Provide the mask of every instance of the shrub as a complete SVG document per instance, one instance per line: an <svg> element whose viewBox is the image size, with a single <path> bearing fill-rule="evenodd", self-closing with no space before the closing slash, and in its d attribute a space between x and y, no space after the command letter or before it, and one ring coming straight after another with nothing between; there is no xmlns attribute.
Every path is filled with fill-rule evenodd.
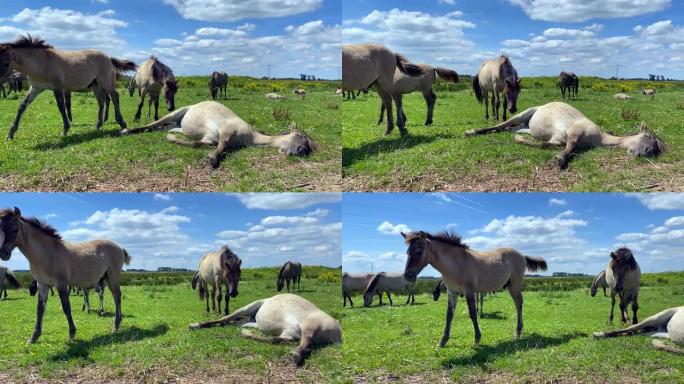
<svg viewBox="0 0 684 384"><path fill-rule="evenodd" d="M640 119L640 113L638 110L628 107L623 107L621 111L621 116L625 121L638 120Z"/></svg>

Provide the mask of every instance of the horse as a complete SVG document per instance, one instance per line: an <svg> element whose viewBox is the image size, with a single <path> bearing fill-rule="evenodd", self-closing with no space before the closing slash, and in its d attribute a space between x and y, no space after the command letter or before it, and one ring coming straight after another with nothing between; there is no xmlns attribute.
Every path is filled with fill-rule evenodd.
<svg viewBox="0 0 684 384"><path fill-rule="evenodd" d="M29 294L30 296L34 296L37 294L38 290L38 284L36 280L32 280L28 288ZM52 296L54 296L54 291L53 287L49 287L51 297ZM70 289L69 292L70 294Z"/></svg>
<svg viewBox="0 0 684 384"><path fill-rule="evenodd" d="M475 332L475 344L479 344L481 334L478 325L475 301L475 292L493 292L507 287L516 307L517 315L516 339L520 336L523 327L522 314L523 297L522 292L524 274L526 270L531 271L547 270L547 263L543 258L524 255L511 248L499 248L484 252L470 249L454 232L441 232L435 235L423 231L400 233L408 246L404 277L411 282L415 282L419 273L429 264L441 273L448 292L448 302L445 328L438 347L443 347L450 337L451 325L458 295L464 293L468 305L469 313Z"/></svg>
<svg viewBox="0 0 684 384"><path fill-rule="evenodd" d="M200 260L199 269L193 277L192 284L193 290L199 283L199 296L200 300L206 300L206 312L209 313L209 295L208 288L211 287L212 310L216 310L218 314L221 314L222 286L226 285L224 314L228 316L230 297L234 298L238 296L238 287L241 274L241 260L228 246L224 246L217 252L211 252L204 255ZM216 301L218 301L218 306L216 306Z"/></svg>
<svg viewBox="0 0 684 384"><path fill-rule="evenodd" d="M129 264L131 259L127 251L110 240L97 240L81 243L71 243L64 241L53 227L33 217L23 217L19 208L0 210L0 259L7 261L16 247L25 255L29 262L31 272L37 282L38 296L36 325L28 343L36 343L42 332L42 322L46 306L48 288L53 286L57 289L69 328L69 340L73 341L76 332L76 328L72 319L68 288L69 284L78 285L82 287L94 287L99 283L106 282L114 298L115 312L114 331L118 331L122 319L121 304L120 273L124 264Z"/></svg>
<svg viewBox="0 0 684 384"><path fill-rule="evenodd" d="M620 299L620 303L621 319L624 324L628 321L627 307L631 302L633 315L632 323L637 325L638 298L640 277L641 273L640 268L633 255L632 251L625 247L622 247L611 253L611 259L605 271L606 281L611 290L611 310L609 320L612 323L614 316L615 296L618 295Z"/></svg>
<svg viewBox="0 0 684 384"><path fill-rule="evenodd" d="M342 96L344 91L343 90L342 88L338 87L337 89L336 87L335 94L337 96Z"/></svg>
<svg viewBox="0 0 684 384"><path fill-rule="evenodd" d="M632 96L630 96L624 93L618 93L614 95L613 98L617 100L628 100L632 99Z"/></svg>
<svg viewBox="0 0 684 384"><path fill-rule="evenodd" d="M208 156L209 163L214 168L218 167L221 159L229 149L250 146L273 146L287 155L308 156L316 150L316 143L305 134L300 132L294 122L290 125L290 132L273 136L259 133L250 125L221 103L213 101L206 101L181 108L146 126L122 131L123 135L150 131L165 130L172 133L184 133L191 141L167 134L166 139L177 144L194 147L209 146L217 146L216 150Z"/></svg>
<svg viewBox="0 0 684 384"><path fill-rule="evenodd" d="M129 94L131 98L137 89L140 97L140 101L134 119L135 122L139 121L145 98L149 93L147 118L150 119L150 110L153 103L155 108L154 120L158 120L159 95L163 93L166 103L168 112L174 111L175 107L175 95L178 89L178 83L171 69L160 61L157 57L153 56L143 62L132 78L129 84Z"/></svg>
<svg viewBox="0 0 684 384"><path fill-rule="evenodd" d="M647 89L641 88L641 92L642 94L647 96L651 96L651 99L654 99L656 92L654 89Z"/></svg>
<svg viewBox="0 0 684 384"><path fill-rule="evenodd" d="M344 272L342 276L343 306L346 307L347 299L353 308L353 304L351 296L352 293L365 291L366 288L374 275L373 273L349 274L351 273ZM381 300L382 299L381 294L379 294Z"/></svg>
<svg viewBox="0 0 684 384"><path fill-rule="evenodd" d="M297 286L297 289L302 290L300 285L302 273L303 272L301 263L297 262L287 261L280 269L277 278L277 292L281 292L286 283L288 292L290 289L290 282L292 282L292 287L294 291L296 282Z"/></svg>
<svg viewBox="0 0 684 384"><path fill-rule="evenodd" d="M505 121L493 127L466 131L464 135L469 136L502 131L514 130L518 133L529 133L536 141L519 134L514 135L514 140L518 143L544 149L553 146L565 146L564 150L556 156L560 169L566 168L572 155L581 150L602 146L619 146L625 149L634 156L655 157L666 151L666 144L660 139L642 122L637 133L624 136L616 136L603 132L600 127L571 105L561 102L551 102L544 105L529 108Z"/></svg>
<svg viewBox="0 0 684 384"><path fill-rule="evenodd" d="M265 97L270 100L276 100L285 99L285 97L273 92L265 94Z"/></svg>
<svg viewBox="0 0 684 384"><path fill-rule="evenodd" d="M15 289L20 289L21 285L17 278L11 270L5 267L0 267L0 300L7 300L7 289L9 285ZM2 296L4 292L4 297Z"/></svg>
<svg viewBox="0 0 684 384"><path fill-rule="evenodd" d="M442 292L447 292L447 288L442 279L440 279L433 290L433 300L438 301L440 296ZM475 295L476 303L476 309L479 313L479 316L482 317L483 313L484 298L486 295L486 293L478 293ZM459 296L463 296L463 294L459 294Z"/></svg>
<svg viewBox="0 0 684 384"><path fill-rule="evenodd" d="M380 272L371 279L363 294L364 303L364 307L368 307L372 304L374 295L377 294L379 298L379 305L382 305L382 293L386 294L390 302L390 307L393 303L391 293L406 290L407 292L407 298L406 305L415 303L415 295L414 290L415 286L415 282L407 281L401 273L392 273Z"/></svg>
<svg viewBox="0 0 684 384"><path fill-rule="evenodd" d="M484 61L481 65L477 73L472 79L472 85L477 101L484 104L484 119L489 120L488 105L488 94L492 92L492 108L496 122L499 118L500 94L503 94L503 121L506 121L506 110L508 109L512 115L517 112L517 99L521 88L520 85L522 79L518 77L517 72L507 56L501 55L498 58Z"/></svg>
<svg viewBox="0 0 684 384"><path fill-rule="evenodd" d="M565 99L566 90L568 93L568 98L576 98L578 93L579 84L579 80L577 76L572 72L566 72L562 71L559 76L558 83L563 99Z"/></svg>
<svg viewBox="0 0 684 384"><path fill-rule="evenodd" d="M599 287L603 289L604 295L605 296L607 296L606 292L606 288L608 288L608 285L606 281L606 275L605 271L600 271L597 275L593 281L591 287L591 297L595 296Z"/></svg>
<svg viewBox="0 0 684 384"><path fill-rule="evenodd" d="M684 306L669 308L647 318L641 322L630 326L624 329L604 332L596 332L592 335L596 338L606 338L624 335L630 336L642 331L654 338L667 338L680 345L684 345ZM664 343L660 340L652 340L652 344L654 348L682 355L684 355L684 350Z"/></svg>
<svg viewBox="0 0 684 384"><path fill-rule="evenodd" d="M301 99L304 99L307 93L305 89L301 88L296 88L293 90L293 94L300 96L301 96Z"/></svg>
<svg viewBox="0 0 684 384"><path fill-rule="evenodd" d="M342 330L338 321L309 301L299 296L292 294L278 294L269 298L255 301L218 320L189 324L189 329L207 328L217 325L222 326L247 320L242 326L241 332L243 336L270 343L286 343L300 340L300 345L290 354L297 365L302 365L312 347L317 347L342 343ZM254 328L270 336L260 336L247 329Z"/></svg>
<svg viewBox="0 0 684 384"><path fill-rule="evenodd" d="M392 114L392 98L397 106L397 125L402 135L408 134L404 126L402 101L401 94L393 90L394 74L397 67L402 73L415 77L425 74L422 68L409 62L404 56L395 53L383 46L371 44L362 44L360 45L343 45L342 60L342 88L349 91L365 89L373 85L378 93L387 112L387 128L384 135L389 135L393 129L394 125Z"/></svg>
<svg viewBox="0 0 684 384"><path fill-rule="evenodd" d="M222 93L224 100L227 96L228 76L226 72L222 72L214 71L211 76L210 92L213 100L216 100L217 97L221 98Z"/></svg>
<svg viewBox="0 0 684 384"><path fill-rule="evenodd" d="M406 75L397 69L394 74L393 85L395 91L401 94L408 94L417 91L421 92L425 100L427 107L427 117L424 125L428 126L433 123L433 113L435 104L438 96L432 91L432 86L438 78L448 82L457 83L459 79L458 73L452 70L440 67L435 67L425 64L418 64L419 67L423 69L425 75L414 77ZM381 106L378 125L382 123L385 110L384 103ZM407 121L406 116L402 115L404 122Z"/></svg>
<svg viewBox="0 0 684 384"><path fill-rule="evenodd" d="M65 94L74 91L92 90L97 99L99 108L97 125L98 129L102 127L102 112L107 94L114 105L116 120L121 129L126 129L126 124L121 115L119 103L119 95L116 89L116 74L137 69L137 65L131 61L117 59L95 50L69 51L63 51L55 49L50 45L46 44L44 40L26 35L11 43L5 43L0 46L0 76L4 75L7 69L3 69L4 62L9 58L11 67L27 75L30 79L31 86L28 93L20 104L15 118L7 137L13 139L25 111L38 95L45 90L52 90L56 99L56 103L63 120L63 134L66 135L71 125L66 106Z"/></svg>

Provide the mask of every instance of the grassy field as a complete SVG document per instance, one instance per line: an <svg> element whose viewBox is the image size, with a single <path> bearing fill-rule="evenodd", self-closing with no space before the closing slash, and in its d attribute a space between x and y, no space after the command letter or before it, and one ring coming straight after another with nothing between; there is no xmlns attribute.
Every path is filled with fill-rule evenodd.
<svg viewBox="0 0 684 384"><path fill-rule="evenodd" d="M170 279L186 277L182 284L166 285L165 274L157 274L159 285L149 279L146 285L124 286L122 304L124 317L120 332L113 334L113 303L108 291L105 297L106 317L81 312L82 297L71 295L74 320L78 330L75 342L67 342L67 325L57 296L49 298L42 336L36 345L26 345L34 324L36 300L25 291L9 291L9 300L0 302L0 338L2 345L0 356L0 382L23 382L32 383L45 380L104 382L108 381L145 383L191 382L256 383L269 382L339 382L342 371L340 363L342 351L339 345L315 350L302 368L295 369L287 358L294 345L271 345L240 337L237 326L188 331L188 323L216 318L215 314L205 315L204 306L190 286L188 274L171 274ZM339 269L305 267L306 276L302 281L300 295L312 301L322 309L339 319L342 315L339 303L341 294ZM239 296L231 301L231 311L254 300L275 294L275 269L244 270ZM137 282L135 273L127 273L125 279L129 282ZM96 308L98 299L93 295L91 301Z"/></svg>
<svg viewBox="0 0 684 384"><path fill-rule="evenodd" d="M401 138L397 129L388 137L384 137L385 125L376 125L381 101L373 91L355 101L343 101L342 108L343 177L345 190L414 191L671 191L684 190L684 129L680 122L684 114L684 89L682 83L656 83L657 95L653 101L639 93L641 83L625 81L617 82L582 79L578 98L569 102L607 131L622 135L636 130L640 121L645 121L670 148L665 155L653 160L635 159L620 148L604 148L589 150L574 157L567 170L559 170L554 157L558 149L539 149L521 145L513 142L513 133L508 132L465 138L465 130L484 127L482 104L478 104L468 85L469 80L464 78L462 84L436 87L438 97L432 126L425 128L426 106L421 94L416 93L405 96L405 112L408 118L409 137ZM551 78L526 78L518 102L518 110L560 99L560 93ZM614 100L611 95L621 91L628 91L635 99L626 102ZM490 110L489 124L493 124Z"/></svg>
<svg viewBox="0 0 684 384"><path fill-rule="evenodd" d="M212 150L184 147L166 141L164 131L118 137L119 128L112 116L101 131L94 129L98 106L92 94L74 94L72 105L74 123L66 139L62 135L62 120L51 92L43 92L28 109L13 141L6 140L5 136L15 116L21 98L0 99L0 125L3 129L0 141L0 190L83 191L333 191L341 190L339 108L340 98L334 95L336 84L332 82L300 82L284 80L261 80L234 77L230 79L227 100L220 100L260 132L274 134L286 131L292 120L319 145L320 150L307 158L287 158L274 148L246 148L229 153L216 171L212 171L206 162L206 155ZM176 103L179 107L210 99L207 77L180 78ZM123 115L130 128L148 123L145 104L141 123L134 124L133 119L139 99L137 95L130 98L121 83L119 88ZM311 92L303 100L290 93L296 84ZM264 98L264 93L279 91L288 100L270 101ZM160 116L167 114L163 100L160 104Z"/></svg>
<svg viewBox="0 0 684 384"><path fill-rule="evenodd" d="M566 291L524 291L523 336L517 341L512 337L516 322L515 307L506 291L485 298L483 317L479 319L482 338L480 347L473 346L473 328L467 313L467 305L462 298L458 302L450 340L444 349L435 348L443 331L446 308L446 295L435 303L429 294L416 295L416 305L404 306L404 297L399 297L394 301L400 305L377 307L377 299L372 308L344 309L343 325L346 335L343 346L345 362L349 367L349 375L363 382L460 382L502 383L507 382L561 382L566 383L587 382L600 383L621 382L684 383L684 361L681 357L652 349L650 338L643 336L596 340L591 337L592 332L619 327L619 322L611 326L607 324L611 297L603 297L601 290L593 299L585 288ZM684 273L646 276L647 286L641 288L639 315L641 319L663 309L681 305L684 292ZM563 284L563 280L545 278L548 285ZM356 303L363 303L358 296Z"/></svg>

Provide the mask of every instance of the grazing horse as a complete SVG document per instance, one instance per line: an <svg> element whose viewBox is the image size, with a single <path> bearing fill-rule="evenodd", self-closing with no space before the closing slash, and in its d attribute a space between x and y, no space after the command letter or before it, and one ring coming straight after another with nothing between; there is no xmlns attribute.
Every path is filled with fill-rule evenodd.
<svg viewBox="0 0 684 384"><path fill-rule="evenodd" d="M293 94L301 96L302 99L304 99L307 93L305 89L301 88L296 88L293 90Z"/></svg>
<svg viewBox="0 0 684 384"><path fill-rule="evenodd" d="M22 286L12 271L5 267L0 267L0 300L4 300L7 299L7 289L9 285L15 289L18 289ZM4 292L4 297L2 296Z"/></svg>
<svg viewBox="0 0 684 384"><path fill-rule="evenodd" d="M353 308L353 304L351 296L352 293L365 291L366 288L374 275L373 273L349 274L351 273L344 272L342 276L343 306L344 308L348 299L350 304ZM381 300L381 295L379 295Z"/></svg>
<svg viewBox="0 0 684 384"><path fill-rule="evenodd" d="M190 329L204 328L219 325L225 325L247 320L242 326L241 335L262 341L273 343L293 342L300 339L300 344L291 354L295 363L301 365L313 347L342 343L342 330L339 322L307 300L294 294L279 294L269 298L255 301L237 310L232 314L221 319L202 323L193 323L189 325ZM260 336L248 330L248 328L255 328L270 336Z"/></svg>
<svg viewBox="0 0 684 384"><path fill-rule="evenodd" d="M73 340L77 329L72 320L68 289L69 284L92 288L105 280L114 298L115 312L114 331L118 331L122 319L121 306L120 273L124 264L129 264L131 259L126 250L109 240L97 240L81 243L71 243L64 241L54 228L35 218L23 218L20 211L16 206L14 210L8 209L0 210L0 259L8 261L14 248L18 248L28 260L31 272L38 283L38 291L37 317L34 331L29 343L36 343L42 332L42 321L46 306L48 288L54 286L58 291L63 309L69 325L69 340Z"/></svg>
<svg viewBox="0 0 684 384"><path fill-rule="evenodd" d="M206 312L209 313L209 296L208 287L212 288L211 294L212 310L216 310L218 314L221 314L222 286L226 285L224 314L229 315L229 303L231 297L235 298L238 294L238 287L241 274L241 260L228 246L224 246L217 252L211 252L206 254L201 258L198 271L193 277L192 285L194 290L199 282L199 296L200 300L206 300ZM215 305L218 300L218 306Z"/></svg>
<svg viewBox="0 0 684 384"><path fill-rule="evenodd" d="M216 100L217 96L219 98L223 97L225 99L227 95L228 76L226 72L222 72L214 71L211 76L210 92L213 100Z"/></svg>
<svg viewBox="0 0 684 384"><path fill-rule="evenodd" d="M168 112L172 112L175 108L175 95L178 89L178 84L172 70L164 64L156 56L152 56L143 63L132 78L129 84L129 93L131 97L137 88L140 99L134 121L139 121L145 98L149 94L147 119L150 119L150 110L153 103L155 108L154 120L158 120L159 95L163 93L166 103Z"/></svg>
<svg viewBox="0 0 684 384"><path fill-rule="evenodd" d="M517 100L520 90L521 78L518 78L517 72L507 56L502 55L495 59L484 61L481 65L477 73L472 80L472 87L478 102L484 103L484 119L488 120L489 116L488 109L488 96L491 91L492 95L492 108L495 120L499 121L500 94L503 94L503 121L506 121L506 110L508 109L512 115L517 112Z"/></svg>
<svg viewBox="0 0 684 384"><path fill-rule="evenodd" d="M641 92L642 94L647 96L651 96L651 99L654 99L656 92L654 89L647 89L641 88Z"/></svg>
<svg viewBox="0 0 684 384"><path fill-rule="evenodd" d="M441 278L436 285L433 291L433 300L438 301L440 296L442 292L447 292L447 288L442 279ZM486 295L486 293L478 293L475 295L476 303L476 308L481 318L483 314L483 310L484 298ZM464 295L459 293L459 297Z"/></svg>
<svg viewBox="0 0 684 384"><path fill-rule="evenodd" d="M364 302L364 307L368 307L372 304L374 295L377 294L379 298L379 305L382 305L382 294L385 293L390 301L390 306L393 305L391 294L392 293L405 290L407 291L407 299L406 304L413 304L415 301L415 294L414 292L415 282L406 281L402 273L392 273L380 272L371 279L363 294Z"/></svg>
<svg viewBox="0 0 684 384"><path fill-rule="evenodd" d="M566 90L568 93L568 98L576 98L578 93L579 84L579 80L577 76L572 72L566 72L562 71L559 76L558 83L563 99L565 99Z"/></svg>
<svg viewBox="0 0 684 384"><path fill-rule="evenodd" d="M457 83L459 80L459 76L455 71L448 69L439 67L435 67L425 64L417 64L426 74L418 77L409 76L403 73L399 69L395 70L393 87L395 91L401 94L408 94L417 91L421 92L425 100L427 107L427 117L424 125L428 126L433 123L433 113L435 104L438 96L432 91L432 86L438 78L448 82ZM381 106L378 125L382 123L385 110L384 103ZM406 116L402 115L404 122L407 121Z"/></svg>
<svg viewBox="0 0 684 384"><path fill-rule="evenodd" d="M641 273L640 268L634 257L632 252L628 248L624 247L610 253L611 259L605 271L606 281L611 289L611 310L609 320L612 323L614 316L615 296L618 295L620 299L621 322L626 323L628 320L627 306L631 303L632 305L633 316L632 323L637 325L638 298L640 277Z"/></svg>
<svg viewBox="0 0 684 384"><path fill-rule="evenodd" d="M591 287L591 295L593 298L596 294L599 287L603 289L604 295L605 296L607 296L606 292L606 288L608 288L608 285L606 281L606 275L605 271L600 271L597 275L593 281Z"/></svg>
<svg viewBox="0 0 684 384"><path fill-rule="evenodd" d="M343 45L342 60L342 75L343 89L349 91L366 89L373 85L378 93L387 112L387 128L384 134L389 135L393 129L394 125L392 114L392 98L397 105L397 125L402 135L407 133L404 127L402 100L401 93L395 92L393 88L395 68L407 75L417 77L425 74L423 70L418 66L409 62L404 56L395 53L383 46L371 44L364 44L360 45Z"/></svg>
<svg viewBox="0 0 684 384"><path fill-rule="evenodd" d="M664 310L647 318L641 322L620 330L601 332L596 332L592 335L596 338L606 338L624 335L630 336L642 331L654 338L667 338L680 345L684 346L684 306L680 306ZM653 340L652 344L654 348L682 355L684 355L684 350L664 343L660 340Z"/></svg>
<svg viewBox="0 0 684 384"><path fill-rule="evenodd" d="M466 131L464 135L469 136L501 131L515 130L519 133L529 133L536 141L519 134L515 135L514 140L518 143L544 149L553 146L565 146L564 150L556 156L559 166L562 170L567 167L570 157L581 150L602 146L619 146L625 149L634 156L655 157L666 151L666 144L645 126L643 121L640 126L640 132L620 137L603 132L600 127L571 105L561 102L552 102L541 106L532 107L493 127Z"/></svg>
<svg viewBox="0 0 684 384"><path fill-rule="evenodd" d="M217 168L221 159L228 150L248 146L274 146L287 155L307 156L315 151L316 147L315 142L305 134L300 132L294 122L290 126L290 133L272 136L260 133L223 104L213 101L206 101L181 108L146 126L122 131L122 134L128 134L160 130L164 130L174 133L182 133L192 141L182 139L170 134L166 135L166 140L179 144L193 147L210 146L217 146L216 150L207 157L212 167Z"/></svg>
<svg viewBox="0 0 684 384"><path fill-rule="evenodd" d="M32 280L32 281L28 288L30 296L34 296L37 294L38 290L38 284L36 280ZM51 296L54 296L54 291L53 287L51 287L49 288Z"/></svg>
<svg viewBox="0 0 684 384"><path fill-rule="evenodd" d="M3 64L9 56L11 67L27 75L30 79L31 85L28 93L20 104L14 121L8 133L8 138L13 139L25 110L43 90L52 90L56 99L56 103L63 119L63 134L66 135L71 125L67 110L66 93L91 89L97 98L99 110L98 115L97 128L102 127L102 111L108 95L114 105L116 121L122 129L126 129L126 124L121 115L119 105L119 95L116 89L116 74L137 69L136 64L130 61L113 58L95 50L69 51L56 50L41 39L33 38L29 35L20 38L14 42L0 45L0 76L4 75Z"/></svg>
<svg viewBox="0 0 684 384"><path fill-rule="evenodd" d="M297 285L297 289L301 290L300 282L301 282L302 271L302 267L301 263L297 262L287 261L280 269L277 278L277 291L281 292L286 283L288 292L290 289L290 282L292 282L292 289L295 290L295 282Z"/></svg>
<svg viewBox="0 0 684 384"><path fill-rule="evenodd" d="M481 335L477 319L477 311L475 301L475 292L493 292L507 287L516 307L517 315L516 339L520 336L523 327L522 316L522 308L523 300L522 291L524 274L526 270L530 271L547 270L546 260L538 257L526 256L511 248L499 248L489 251L476 251L463 244L459 236L449 232L443 232L433 235L419 230L419 232L401 233L408 245L406 265L404 275L408 281L415 282L419 273L429 264L441 273L448 292L448 303L445 329L438 346L443 347L450 337L451 325L458 295L464 293L468 305L469 313L475 332L475 344L479 344Z"/></svg>

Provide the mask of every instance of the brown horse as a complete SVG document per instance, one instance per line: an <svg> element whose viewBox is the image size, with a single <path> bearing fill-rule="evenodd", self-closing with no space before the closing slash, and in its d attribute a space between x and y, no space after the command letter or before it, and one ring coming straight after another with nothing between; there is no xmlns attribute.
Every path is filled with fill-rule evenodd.
<svg viewBox="0 0 684 384"><path fill-rule="evenodd" d="M447 292L447 289L442 279L440 279L433 290L433 300L438 302L440 295L441 297L442 292ZM475 295L476 303L476 308L478 312L481 318L483 314L483 309L484 299L487 293L479 293ZM463 296L461 293L459 296Z"/></svg>
<svg viewBox="0 0 684 384"><path fill-rule="evenodd" d="M301 290L300 281L301 283L302 270L302 266L300 262L286 261L279 271L277 279L277 291L281 292L283 288L287 285L287 291L291 290L290 289L290 282L292 282L292 289L295 290L295 284L297 284L297 289Z"/></svg>
<svg viewBox="0 0 684 384"><path fill-rule="evenodd" d="M146 95L149 95L147 119L150 119L150 110L153 103L155 108L154 120L158 120L159 95L163 92L166 103L168 112L172 112L175 108L175 95L178 89L178 84L172 70L164 64L155 56L152 56L142 64L129 83L129 93L132 97L137 88L140 97L140 101L134 119L136 122L140 119L142 109Z"/></svg>
<svg viewBox="0 0 684 384"><path fill-rule="evenodd" d="M22 286L12 271L5 267L0 267L0 300L4 300L7 299L7 287L10 286L16 289L18 289ZM4 297L2 296L4 292Z"/></svg>
<svg viewBox="0 0 684 384"><path fill-rule="evenodd" d="M43 90L52 90L59 110L63 120L63 132L65 136L71 125L67 110L66 93L91 89L97 98L99 110L98 115L97 128L102 127L102 114L107 94L114 105L116 121L122 129L126 129L126 124L121 115L119 104L119 96L116 90L116 74L137 69L136 64L130 61L113 58L95 50L69 51L58 50L47 44L42 39L34 38L29 35L20 38L14 42L0 45L0 76L4 75L9 67L3 67L9 59L11 67L27 75L30 79L31 85L28 93L19 106L15 119L8 133L8 138L13 139L25 110Z"/></svg>
<svg viewBox="0 0 684 384"><path fill-rule="evenodd" d="M216 100L217 96L219 98L223 97L225 99L227 95L228 76L226 72L222 72L214 71L211 76L210 92L213 100Z"/></svg>
<svg viewBox="0 0 684 384"><path fill-rule="evenodd" d="M438 347L443 347L450 337L451 325L459 292L464 294L468 305L469 313L475 332L475 344L479 344L481 336L478 324L475 294L493 292L506 287L515 303L517 314L517 327L515 333L516 338L520 336L523 327L522 316L522 306L523 302L522 291L524 274L526 269L530 271L547 270L546 260L538 257L526 256L511 248L500 248L489 251L476 251L463 244L460 237L453 233L443 232L434 235L421 231L417 232L401 233L408 245L406 266L403 274L408 281L415 282L419 273L429 264L441 273L448 292L448 303L445 329Z"/></svg>
<svg viewBox="0 0 684 384"><path fill-rule="evenodd" d="M83 243L71 243L64 241L54 228L35 218L23 218L20 211L17 207L13 209L0 209L0 259L9 261L12 251L17 247L28 260L31 272L37 282L38 290L37 318L33 334L28 343L36 343L42 332L42 322L45 311L49 287L54 286L59 294L62 307L67 319L69 328L69 340L73 340L76 332L76 328L72 319L69 297L69 284L76 285L86 288L92 288L105 281L109 287L115 302L115 312L114 331L118 330L122 319L121 304L120 273L124 264L129 264L131 259L126 250L107 240L96 240Z"/></svg>
<svg viewBox="0 0 684 384"><path fill-rule="evenodd" d="M632 323L637 324L638 299L640 276L641 273L640 268L633 255L632 251L625 247L610 253L611 259L605 271L606 275L606 281L611 289L611 311L609 321L612 322L614 317L615 296L618 295L620 299L621 320L625 324L628 320L627 306L631 303L632 305L633 316Z"/></svg>
<svg viewBox="0 0 684 384"><path fill-rule="evenodd" d="M484 117L487 121L489 117L488 110L488 94L492 92L492 108L496 122L499 120L499 114L500 98L499 94L503 94L503 121L506 121L506 110L508 109L511 114L515 114L517 110L517 99L521 88L520 85L521 81L507 56L502 55L497 58L492 60L488 60L482 63L478 72L472 79L472 86L476 97L479 103L484 103L485 112Z"/></svg>
<svg viewBox="0 0 684 384"><path fill-rule="evenodd" d="M592 283L591 288L591 296L593 297L596 295L598 288L602 288L604 293L604 296L607 296L606 291L608 287L608 285L606 281L605 271L601 271L595 278Z"/></svg>
<svg viewBox="0 0 684 384"><path fill-rule="evenodd" d="M568 93L568 98L576 98L578 93L579 84L579 80L575 73L569 72L564 72L564 71L559 74L558 84L562 94L562 98L565 99L566 90Z"/></svg>
<svg viewBox="0 0 684 384"><path fill-rule="evenodd" d="M212 252L208 253L201 258L198 272L193 277L192 284L193 290L199 283L199 296L200 300L206 299L206 312L209 313L209 296L208 287L212 288L211 296L212 302L212 308L221 314L222 286L226 285L224 314L228 316L230 297L235 298L238 294L238 287L241 274L241 260L228 246L224 246L217 252ZM218 307L216 307L216 301L218 301Z"/></svg>

